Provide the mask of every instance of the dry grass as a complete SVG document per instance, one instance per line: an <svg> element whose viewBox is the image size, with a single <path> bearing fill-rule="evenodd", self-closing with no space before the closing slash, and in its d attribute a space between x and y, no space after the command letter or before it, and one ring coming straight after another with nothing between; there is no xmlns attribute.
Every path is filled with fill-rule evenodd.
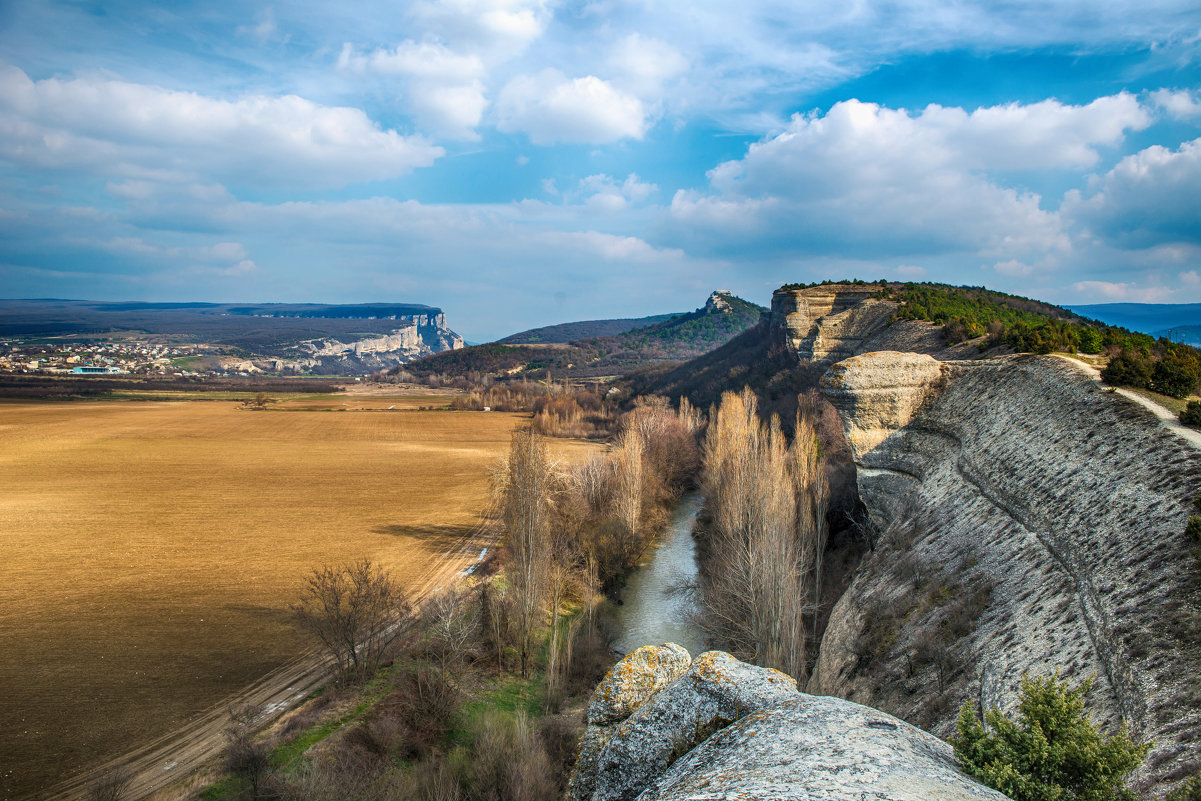
<svg viewBox="0 0 1201 801"><path fill-rule="evenodd" d="M0 403L0 685L0 795L6 798L44 785L102 757L114 755L175 727L296 655L305 643L287 611L310 567L367 556L390 568L401 581L414 581L453 543L473 528L487 499L488 467L508 450L510 430L523 417L499 413L244 411L235 403ZM591 446L561 441L553 445L561 454L582 456Z"/></svg>

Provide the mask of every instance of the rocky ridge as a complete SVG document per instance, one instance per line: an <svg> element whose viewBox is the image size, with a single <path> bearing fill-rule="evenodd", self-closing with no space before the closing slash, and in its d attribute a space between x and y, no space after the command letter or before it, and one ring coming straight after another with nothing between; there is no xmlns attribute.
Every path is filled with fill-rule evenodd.
<svg viewBox="0 0 1201 801"><path fill-rule="evenodd" d="M839 411L854 455L859 493L882 537L833 611L808 688L879 706L945 736L952 731L956 709L965 699L1012 710L1022 675L1059 671L1074 681L1097 674L1089 708L1110 729L1125 721L1134 737L1156 743L1136 781L1141 788L1161 787L1201 768L1201 695L1195 677L1201 674L1201 586L1183 533L1192 500L1201 490L1201 450L1163 429L1152 414L1105 389L1055 357L1019 356L973 362L937 362L925 355L892 352L861 355L836 364L823 378L823 391Z"/></svg>
<svg viewBox="0 0 1201 801"><path fill-rule="evenodd" d="M686 799L795 799L799 801L856 798L890 801L1004 799L1002 795L977 784L956 769L950 745L892 716L843 700L799 693L792 678L773 670L747 665L720 651L702 654L689 664L686 651L676 644L641 647L617 664L595 691L569 796L572 801L679 801Z"/></svg>

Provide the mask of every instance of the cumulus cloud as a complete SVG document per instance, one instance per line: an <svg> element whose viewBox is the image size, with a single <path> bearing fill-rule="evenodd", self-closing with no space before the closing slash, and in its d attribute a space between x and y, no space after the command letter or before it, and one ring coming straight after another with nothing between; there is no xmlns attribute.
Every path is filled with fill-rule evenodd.
<svg viewBox="0 0 1201 801"><path fill-rule="evenodd" d="M1201 138L1181 144L1176 150L1155 145L1124 158L1108 172L1092 180L1085 194L1075 190L1068 193L1062 208L1065 215L1090 228L1093 234L1122 247L1143 248L1175 242L1201 244Z"/></svg>
<svg viewBox="0 0 1201 801"><path fill-rule="evenodd" d="M686 72L690 63L678 49L660 39L632 33L619 40L608 59L608 71L615 76L615 81L625 88L642 97L655 96L661 92L664 84Z"/></svg>
<svg viewBox="0 0 1201 801"><path fill-rule="evenodd" d="M1201 94L1186 90L1172 90L1162 89L1151 93L1150 97L1153 103L1172 117L1179 120L1188 120L1201 117Z"/></svg>
<svg viewBox="0 0 1201 801"><path fill-rule="evenodd" d="M614 142L625 138L642 139L647 127L646 110L641 100L618 90L609 83L591 75L571 80L556 70L547 69L535 74L516 77L501 90L496 101L497 126L502 132L523 132L534 144L577 143L600 144Z"/></svg>
<svg viewBox="0 0 1201 801"><path fill-rule="evenodd" d="M583 204L598 212L613 212L625 210L629 205L643 202L658 191L658 186L652 183L644 182L635 174L631 173L623 181L619 181L606 174L597 174L586 177L579 182L577 195L583 195Z"/></svg>
<svg viewBox="0 0 1201 801"><path fill-rule="evenodd" d="M322 106L297 96L250 96L231 101L141 84L87 77L33 81L20 68L0 68L0 156L22 166L84 170L145 180L189 180L201 175L234 184L262 187L331 187L398 176L436 161L445 151L420 137L403 136L374 124L360 108Z"/></svg>
<svg viewBox="0 0 1201 801"><path fill-rule="evenodd" d="M410 6L410 15L419 27L448 41L458 41L478 52L486 52L493 58L510 57L519 53L542 35L553 14L550 3L546 0L419 0Z"/></svg>
<svg viewBox="0 0 1201 801"><path fill-rule="evenodd" d="M1076 170L1097 163L1100 148L1119 145L1128 131L1145 129L1151 119L1133 96L1123 93L1077 106L1048 101L967 110L931 105L916 113L853 100L836 103L826 114L795 115L785 131L750 146L744 158L720 164L709 172L710 192L677 192L670 207L674 218L692 235L720 247L720 240L733 238L728 247L744 247L750 237L764 245L812 253L833 252L865 257L961 251L997 260L1001 272L1048 253L1069 250L1072 245L1057 213L1044 209L1039 195L1007 186L994 176L1005 171L1054 168Z"/></svg>

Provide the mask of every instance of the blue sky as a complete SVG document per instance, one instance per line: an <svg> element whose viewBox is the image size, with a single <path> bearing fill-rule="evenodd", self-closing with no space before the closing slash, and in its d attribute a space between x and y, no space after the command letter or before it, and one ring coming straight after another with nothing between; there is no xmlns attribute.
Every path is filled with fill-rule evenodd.
<svg viewBox="0 0 1201 801"><path fill-rule="evenodd" d="M0 2L0 297L353 302L388 300L441 305L453 327L475 341L564 320L651 314L697 307L715 287L764 303L780 283L848 277L929 280L986 286L1063 303L1201 301L1201 12L1193 1L936 3L929 0L770 3L495 0L333 3L8 2Z"/></svg>

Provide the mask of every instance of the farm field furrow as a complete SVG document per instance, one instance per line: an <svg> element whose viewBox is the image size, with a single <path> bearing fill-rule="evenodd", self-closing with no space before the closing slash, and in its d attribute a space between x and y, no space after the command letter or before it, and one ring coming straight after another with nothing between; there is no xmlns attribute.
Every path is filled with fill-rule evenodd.
<svg viewBox="0 0 1201 801"><path fill-rule="evenodd" d="M308 646L287 612L311 567L371 556L411 584L476 524L488 501L488 468L507 452L510 430L523 420L517 415L466 412L246 411L229 402L0 403L0 688L0 785L4 799L26 794L173 729L292 658ZM554 446L566 458L581 458L596 446L562 440Z"/></svg>

